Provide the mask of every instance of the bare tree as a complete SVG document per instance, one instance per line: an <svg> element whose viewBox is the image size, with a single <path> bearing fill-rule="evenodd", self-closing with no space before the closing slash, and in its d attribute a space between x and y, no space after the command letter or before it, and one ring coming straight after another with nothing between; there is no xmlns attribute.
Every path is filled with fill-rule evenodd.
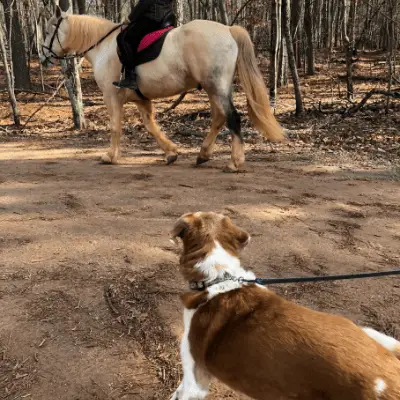
<svg viewBox="0 0 400 400"><path fill-rule="evenodd" d="M9 67L7 58L7 54L4 37L3 29L0 25L0 46L6 79L7 89L9 94L9 98L12 109L13 115L13 119L16 126L20 126L21 124L20 120L20 116L14 90L12 71Z"/></svg>
<svg viewBox="0 0 400 400"><path fill-rule="evenodd" d="M282 13L281 15L282 8L282 4L281 0L272 0L271 9L271 53L270 74L269 85L271 106L274 107L276 102L278 82L279 56L281 48L282 40L281 34L282 30Z"/></svg>
<svg viewBox="0 0 400 400"><path fill-rule="evenodd" d="M77 1L77 5L78 13L81 14L85 14L86 12L86 1L84 0L75 0Z"/></svg>
<svg viewBox="0 0 400 400"><path fill-rule="evenodd" d="M305 0L305 4L304 23L305 31L307 42L306 54L307 58L307 75L314 75L315 73L314 45L313 36L314 26L313 28L312 8L312 4L311 0Z"/></svg>
<svg viewBox="0 0 400 400"><path fill-rule="evenodd" d="M216 0L218 5L220 16L221 18L221 22L226 25L229 25L229 21L227 12L226 7L225 0Z"/></svg>
<svg viewBox="0 0 400 400"><path fill-rule="evenodd" d="M288 59L291 72L294 89L295 93L296 105L296 115L301 115L304 111L303 101L301 92L299 76L297 70L292 38L290 30L290 5L289 0L282 0L282 18L284 30L286 45L287 45Z"/></svg>
<svg viewBox="0 0 400 400"><path fill-rule="evenodd" d="M61 61L62 70L66 80L66 86L69 96L72 108L74 127L75 129L80 130L86 127L86 123L84 113L83 100L82 96L81 83L78 69L76 59L72 58L74 59L62 60ZM66 12L70 12L71 8L68 0L60 1L60 8Z"/></svg>
<svg viewBox="0 0 400 400"><path fill-rule="evenodd" d="M4 10L6 26L8 31L8 35L13 67L13 73L15 77L15 87L18 89L29 89L31 86L29 71L27 61L24 37L21 25L20 14L18 6L19 2L12 0L2 0Z"/></svg>
<svg viewBox="0 0 400 400"><path fill-rule="evenodd" d="M342 32L344 44L344 48L346 56L346 64L347 98L352 101L354 93L353 82L353 65L352 58L353 52L349 36L348 35L348 18L350 11L350 7L349 0L343 0L343 25Z"/></svg>
<svg viewBox="0 0 400 400"><path fill-rule="evenodd" d="M387 19L388 43L387 61L388 69L388 91L390 92L392 88L393 76L393 64L395 40L395 20L394 20L396 12L397 0L387 0L387 7L388 21ZM390 97L387 97L386 109L386 113L390 112L389 111L390 101Z"/></svg>

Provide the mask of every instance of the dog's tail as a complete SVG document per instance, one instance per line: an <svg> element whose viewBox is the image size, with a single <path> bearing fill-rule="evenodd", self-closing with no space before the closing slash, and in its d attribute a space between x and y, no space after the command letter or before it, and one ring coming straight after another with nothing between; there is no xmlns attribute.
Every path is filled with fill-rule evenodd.
<svg viewBox="0 0 400 400"><path fill-rule="evenodd" d="M365 327L367 328L363 328L363 331L370 337L385 348L391 352L400 360L400 342L393 338L377 331L371 328Z"/></svg>

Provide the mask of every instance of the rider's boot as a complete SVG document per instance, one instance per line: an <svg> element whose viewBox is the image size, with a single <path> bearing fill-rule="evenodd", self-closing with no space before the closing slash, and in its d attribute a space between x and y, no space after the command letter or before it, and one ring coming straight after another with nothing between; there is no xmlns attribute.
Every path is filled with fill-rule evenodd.
<svg viewBox="0 0 400 400"><path fill-rule="evenodd" d="M125 71L125 75L124 79L118 82L113 82L114 85L119 88L126 88L134 90L138 90L137 79L137 75L135 69L131 70L132 69L126 69Z"/></svg>

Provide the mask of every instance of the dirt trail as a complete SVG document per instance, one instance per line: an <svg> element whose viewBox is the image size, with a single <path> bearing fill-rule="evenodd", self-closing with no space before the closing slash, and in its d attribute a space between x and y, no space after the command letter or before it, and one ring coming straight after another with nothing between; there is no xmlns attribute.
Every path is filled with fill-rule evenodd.
<svg viewBox="0 0 400 400"><path fill-rule="evenodd" d="M221 143L215 158L207 167L193 168L196 153L185 150L176 166L163 166L161 155L148 155L133 145L126 148L121 166L101 166L96 160L101 151L96 141L75 148L76 135L71 133L61 140L56 137L43 141L6 141L0 148L0 306L2 313L0 324L0 399L28 398L44 400L63 399L165 399L180 379L178 340L182 330L182 314L178 296L184 286L177 272L177 249L168 241L168 232L177 217L186 211L211 210L224 212L252 234L252 243L243 256L244 264L261 276L281 276L381 270L399 266L400 218L398 170L394 167L363 168L349 158L337 164L333 156L311 151L297 152L283 148L272 154L265 148L248 146L248 173L236 175L223 174L221 170L228 156L227 147ZM400 337L399 312L400 285L398 279L385 278L377 280L309 285L276 287L280 293L318 309L342 314ZM213 399L241 398L219 386L215 386Z"/></svg>
<svg viewBox="0 0 400 400"><path fill-rule="evenodd" d="M192 168L203 138L209 128L209 103L204 92L192 94L172 113L156 116L168 136L179 145L181 154L177 164L166 168L156 143L144 130L133 105L127 105L122 164L115 166L100 165L97 160L108 144L108 117L101 95L92 78L90 69L85 63L82 76L85 110L89 128L79 134L71 130L71 109L65 98L56 97L37 114L22 132L8 128L10 113L6 92L0 95L0 399L65 400L166 400L181 378L178 341L182 332L182 310L178 296L185 287L177 270L178 250L169 242L168 231L183 212L205 210L224 212L252 235L251 244L243 255L243 264L263 277L328 274L384 270L400 266L400 166L399 105L394 104L386 116L382 102L344 120L336 111L348 106L343 97L346 83L334 78L343 73L343 64L339 62L318 65L318 75L301 78L308 112L302 120L292 117L294 102L291 88L280 88L278 118L289 131L290 145L271 147L248 125L245 96L236 90L235 103L242 114L247 157L246 174L232 175L220 172L230 157L229 136L225 130L218 136L215 159L200 168ZM341 314L400 338L400 282L397 277L359 281L277 286L273 288L288 298L316 309ZM17 95L23 120L33 113L49 96L22 93ZM358 64L368 73L384 74L385 62L375 65L365 53ZM214 385L212 399L244 399L220 385ZM55 67L46 72L46 83L57 87L60 71ZM371 84L355 80L357 99L372 88ZM165 109L171 103L167 100L157 102L157 110ZM32 70L39 83L38 64L33 60Z"/></svg>

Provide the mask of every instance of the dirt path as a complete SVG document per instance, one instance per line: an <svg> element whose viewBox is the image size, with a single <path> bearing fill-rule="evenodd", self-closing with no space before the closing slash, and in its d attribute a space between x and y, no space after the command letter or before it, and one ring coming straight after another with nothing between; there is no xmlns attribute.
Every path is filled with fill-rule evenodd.
<svg viewBox="0 0 400 400"><path fill-rule="evenodd" d="M5 141L0 148L0 318L0 399L76 400L97 399L165 399L180 379L177 341L182 331L181 308L177 295L184 287L177 273L177 251L168 240L168 232L177 217L186 211L209 210L224 212L252 234L253 241L244 256L244 264L261 276L281 276L382 270L398 266L400 241L399 169L389 166L363 167L349 158L338 160L333 156L307 150L278 149L277 153L269 153L266 144L262 149L248 145L248 173L238 175L221 174L221 169L229 155L227 146L220 143L215 160L203 168L193 169L196 154L186 150L176 165L165 167L157 150L130 145L120 166L100 166L96 159L103 149L97 147L99 137L84 141L72 133L66 133L62 141L56 135L41 141ZM367 281L276 287L280 293L318 309L342 314L400 337L399 279L386 278ZM241 398L220 387L214 387L214 399Z"/></svg>

